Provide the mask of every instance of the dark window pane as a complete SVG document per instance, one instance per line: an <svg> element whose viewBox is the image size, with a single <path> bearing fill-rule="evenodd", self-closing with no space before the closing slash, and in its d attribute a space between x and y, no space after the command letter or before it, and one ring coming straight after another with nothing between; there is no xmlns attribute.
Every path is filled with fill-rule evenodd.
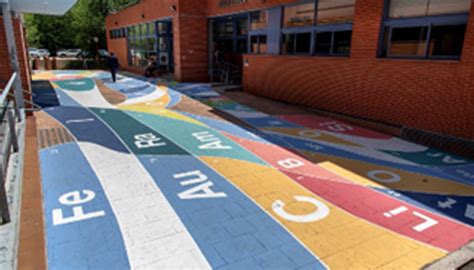
<svg viewBox="0 0 474 270"><path fill-rule="evenodd" d="M296 5L284 7L284 14L283 27L307 26L314 25L315 9L315 3L308 3L306 4Z"/></svg>
<svg viewBox="0 0 474 270"><path fill-rule="evenodd" d="M471 0L430 0L430 2L428 10L428 15L453 14L458 13L469 13L471 4Z"/></svg>
<svg viewBox="0 0 474 270"><path fill-rule="evenodd" d="M284 34L282 40L282 54L289 54L294 53L295 39L295 35L293 34Z"/></svg>
<svg viewBox="0 0 474 270"><path fill-rule="evenodd" d="M353 19L355 7L355 0L321 0L318 2L317 25L326 24L330 24L347 22L351 22Z"/></svg>
<svg viewBox="0 0 474 270"><path fill-rule="evenodd" d="M335 32L334 35L333 54L344 55L348 55L350 52L351 43L352 31L342 31L340 32Z"/></svg>
<svg viewBox="0 0 474 270"><path fill-rule="evenodd" d="M431 30L431 34L429 48L429 56L460 56L462 52L466 27L466 25L457 25L453 26L433 26Z"/></svg>
<svg viewBox="0 0 474 270"><path fill-rule="evenodd" d="M331 52L331 46L332 36L332 32L324 32L322 33L317 33L316 36L316 43L315 50L316 54L330 54Z"/></svg>
<svg viewBox="0 0 474 270"><path fill-rule="evenodd" d="M238 28L238 32L237 34L241 36L249 34L248 33L248 19L246 18L240 18L237 20Z"/></svg>
<svg viewBox="0 0 474 270"><path fill-rule="evenodd" d="M239 39L237 42L237 53L247 53L247 39Z"/></svg>
<svg viewBox="0 0 474 270"><path fill-rule="evenodd" d="M411 27L407 28L394 28L392 31L392 36L391 40L390 49L388 55L393 56L424 56L426 47L426 43L428 27Z"/></svg>
<svg viewBox="0 0 474 270"><path fill-rule="evenodd" d="M252 53L258 53L258 36L251 36L251 47L250 49Z"/></svg>
<svg viewBox="0 0 474 270"><path fill-rule="evenodd" d="M232 52L233 50L233 44L232 40L220 40L222 41L217 41L216 44L217 50L221 52L221 53Z"/></svg>
<svg viewBox="0 0 474 270"><path fill-rule="evenodd" d="M262 10L262 11L251 12L250 17L251 15L251 28L252 30L265 29L267 26L267 12L266 10Z"/></svg>
<svg viewBox="0 0 474 270"><path fill-rule="evenodd" d="M226 36L232 36L233 34L234 28L233 21L229 20L224 23L224 32Z"/></svg>
<svg viewBox="0 0 474 270"><path fill-rule="evenodd" d="M259 53L263 54L267 52L267 36L261 35L263 36L259 36Z"/></svg>
<svg viewBox="0 0 474 270"><path fill-rule="evenodd" d="M298 33L300 34L296 34L296 44L295 53L308 53L310 52L311 38L311 33Z"/></svg>
<svg viewBox="0 0 474 270"><path fill-rule="evenodd" d="M167 24L163 22L158 22L158 34L166 34L167 32Z"/></svg>

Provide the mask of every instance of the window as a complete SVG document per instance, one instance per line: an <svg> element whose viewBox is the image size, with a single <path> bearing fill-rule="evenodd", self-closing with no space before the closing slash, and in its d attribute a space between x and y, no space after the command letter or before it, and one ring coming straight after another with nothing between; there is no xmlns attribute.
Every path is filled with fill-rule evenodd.
<svg viewBox="0 0 474 270"><path fill-rule="evenodd" d="M355 0L319 0L308 3L284 7L283 14L283 33L281 50L282 54L306 54L329 55L340 56L349 55L352 35L352 24L355 8Z"/></svg>
<svg viewBox="0 0 474 270"><path fill-rule="evenodd" d="M251 30L257 30L266 29L267 27L267 12L266 10L264 11L259 11L251 12L250 16L251 20Z"/></svg>
<svg viewBox="0 0 474 270"><path fill-rule="evenodd" d="M389 2L388 13L384 21L383 34L383 42L381 46L380 57L392 57L457 59L461 56L471 0L415 0L411 1L391 0Z"/></svg>
<svg viewBox="0 0 474 270"><path fill-rule="evenodd" d="M453 26L433 26L431 30L431 35L430 39L429 46L428 56L452 56L461 55L464 41L464 34L466 30L466 25L455 25Z"/></svg>
<svg viewBox="0 0 474 270"><path fill-rule="evenodd" d="M389 18L417 17L431 16L436 15L447 14L468 13L470 9L471 0L413 0L409 1L405 0L391 0L389 8Z"/></svg>
<svg viewBox="0 0 474 270"><path fill-rule="evenodd" d="M349 55L350 51L352 35L352 31L342 31L338 32L334 32L334 41L332 45L332 54L337 55Z"/></svg>
<svg viewBox="0 0 474 270"><path fill-rule="evenodd" d="M150 59L156 59L158 54L162 55L167 53L171 50L168 45L170 37L169 28L168 26L169 22L153 22L149 23L141 24L128 27L128 31L129 61L130 65L141 68L145 67ZM126 32L125 29L118 29L116 35L125 36Z"/></svg>
<svg viewBox="0 0 474 270"><path fill-rule="evenodd" d="M284 7L283 16L283 27L285 28L292 27L311 26L314 24L315 12L315 3L311 2L312 3L303 4L288 6Z"/></svg>
<svg viewBox="0 0 474 270"><path fill-rule="evenodd" d="M109 35L111 39L124 38L126 35L125 28L122 28L118 29L114 29L109 31Z"/></svg>
<svg viewBox="0 0 474 270"><path fill-rule="evenodd" d="M426 49L426 41L427 37L428 27L407 27L405 28L394 28L392 31L392 35L388 55L393 56L424 56Z"/></svg>
<svg viewBox="0 0 474 270"><path fill-rule="evenodd" d="M249 14L237 15L220 18L215 19L213 23L213 42L214 50L222 53L222 55L231 55L235 53L239 54L248 52L249 24Z"/></svg>
<svg viewBox="0 0 474 270"><path fill-rule="evenodd" d="M293 34L287 34L283 35L283 39L282 52L285 54L309 54L310 52L311 37L311 33L297 33Z"/></svg>
<svg viewBox="0 0 474 270"><path fill-rule="evenodd" d="M252 53L265 54L267 51L267 39L266 35L255 35L251 37L251 47L250 49Z"/></svg>
<svg viewBox="0 0 474 270"><path fill-rule="evenodd" d="M318 0L317 23L319 25L328 24L332 24L348 22L352 22L354 14L355 6L355 0Z"/></svg>
<svg viewBox="0 0 474 270"><path fill-rule="evenodd" d="M237 21L237 35L240 36L244 36L248 35L248 21L247 17L242 17L244 18L239 18Z"/></svg>
<svg viewBox="0 0 474 270"><path fill-rule="evenodd" d="M225 21L219 21L215 23L215 28L214 26L215 32L215 36L220 38L225 37L229 37L229 38L233 36L234 29L234 25L232 20L227 20Z"/></svg>

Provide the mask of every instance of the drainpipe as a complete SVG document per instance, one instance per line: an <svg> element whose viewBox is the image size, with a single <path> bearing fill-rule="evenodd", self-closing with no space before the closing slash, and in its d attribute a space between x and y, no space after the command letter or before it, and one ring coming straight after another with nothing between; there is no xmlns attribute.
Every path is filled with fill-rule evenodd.
<svg viewBox="0 0 474 270"><path fill-rule="evenodd" d="M7 43L8 53L10 57L10 66L13 72L17 73L16 79L14 83L14 90L15 101L17 108L24 108L23 93L21 82L21 75L19 67L14 31L14 27L12 17L12 12L10 8L9 0L0 0L0 2L3 18L4 26L6 37Z"/></svg>

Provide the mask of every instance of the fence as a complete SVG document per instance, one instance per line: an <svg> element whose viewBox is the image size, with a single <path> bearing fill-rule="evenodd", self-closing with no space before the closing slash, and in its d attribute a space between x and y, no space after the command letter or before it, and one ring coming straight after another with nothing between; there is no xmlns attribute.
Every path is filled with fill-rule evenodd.
<svg viewBox="0 0 474 270"><path fill-rule="evenodd" d="M10 214L6 186L6 177L11 153L19 150L17 129L16 128L16 123L22 121L20 109L17 105L16 99L12 99L13 93L11 93L13 84L17 78L17 74L15 72L11 77L5 88L3 90L0 97L0 219L0 224L4 224L10 222Z"/></svg>

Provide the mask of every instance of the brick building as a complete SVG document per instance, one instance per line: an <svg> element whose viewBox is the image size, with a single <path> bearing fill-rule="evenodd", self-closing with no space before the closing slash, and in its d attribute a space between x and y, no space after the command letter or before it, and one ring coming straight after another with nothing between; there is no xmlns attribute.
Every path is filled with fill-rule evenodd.
<svg viewBox="0 0 474 270"><path fill-rule="evenodd" d="M28 58L26 38L21 16L12 17L13 24L13 28L15 36L16 47L20 73L22 87L25 92L24 99L31 101L31 95L26 94L27 92L31 92L31 81L30 70L28 62ZM13 72L13 69L10 62L9 50L8 49L4 24L3 17L0 12L0 90L4 87L10 78Z"/></svg>
<svg viewBox="0 0 474 270"><path fill-rule="evenodd" d="M178 81L210 81L222 62L229 63L241 70L244 91L271 98L343 114L450 135L474 141L474 15L474 0L402 1L398 0L165 0L144 0L107 17L106 22L109 50L116 53L123 67L130 70L142 72L149 59L157 60L160 69L173 72Z"/></svg>

